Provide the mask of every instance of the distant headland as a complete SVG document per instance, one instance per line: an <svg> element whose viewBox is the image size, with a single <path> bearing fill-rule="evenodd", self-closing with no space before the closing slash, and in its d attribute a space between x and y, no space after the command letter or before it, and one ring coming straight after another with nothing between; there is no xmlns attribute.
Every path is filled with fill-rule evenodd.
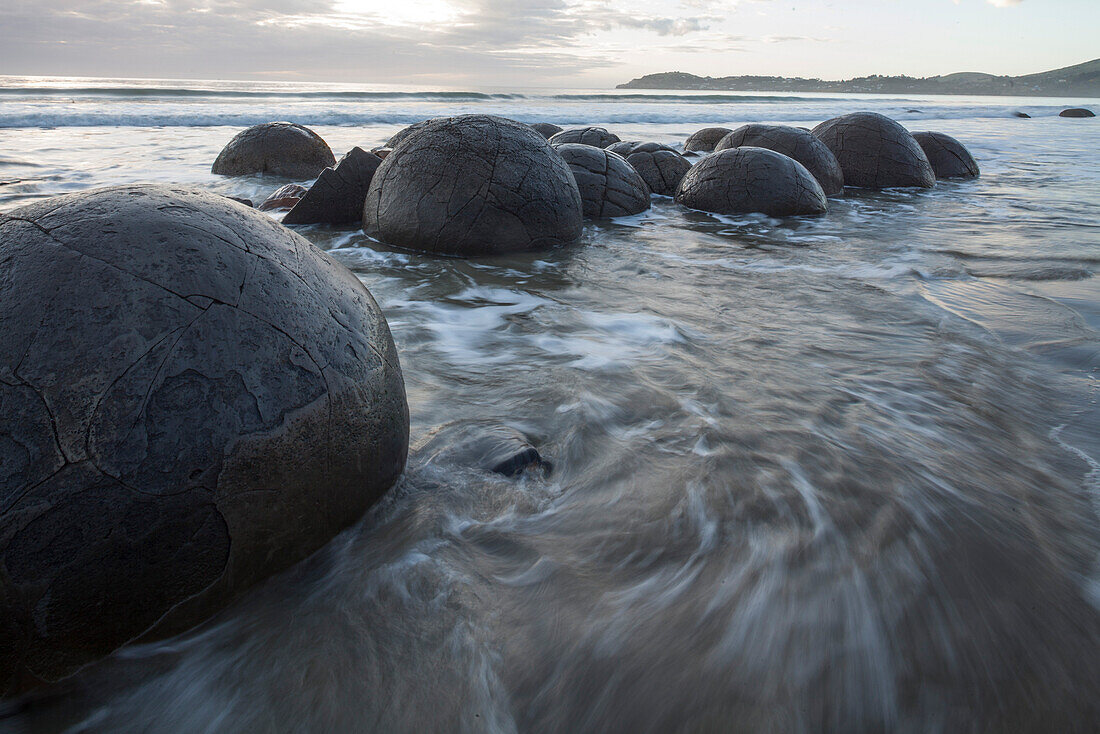
<svg viewBox="0 0 1100 734"><path fill-rule="evenodd" d="M1051 71L1013 77L974 72L964 72L924 78L875 75L839 81L828 81L816 79L757 76L703 77L683 72L668 72L651 74L617 85L617 89L658 89L681 90L837 92L894 94L898 93L1036 96L1085 96L1100 97L1100 58L1084 63Z"/></svg>

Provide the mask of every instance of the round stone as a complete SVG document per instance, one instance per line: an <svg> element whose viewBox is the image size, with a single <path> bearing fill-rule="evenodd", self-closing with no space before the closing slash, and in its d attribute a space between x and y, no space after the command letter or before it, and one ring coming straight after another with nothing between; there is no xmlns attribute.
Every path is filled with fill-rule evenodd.
<svg viewBox="0 0 1100 734"><path fill-rule="evenodd" d="M222 150L212 166L213 174L233 176L264 174L301 179L314 178L324 169L335 164L335 159L329 147L323 139L311 130L303 126L287 122L272 122L253 126L237 134Z"/></svg>
<svg viewBox="0 0 1100 734"><path fill-rule="evenodd" d="M56 679L134 639L152 639L177 633L207 618L254 583L308 556L357 519L391 486L406 465L410 423L399 361L385 318L358 278L305 239L259 213L218 195L157 186L124 186L43 200L0 216L0 315L5 345L0 355L0 620L0 694Z"/></svg>
<svg viewBox="0 0 1100 734"><path fill-rule="evenodd" d="M823 142L835 156L843 173L845 185L873 189L904 187L932 188L935 184L935 175L929 162L920 146L909 132L897 122L880 114L868 112L858 112L831 119L813 129L812 134Z"/></svg>
<svg viewBox="0 0 1100 734"><path fill-rule="evenodd" d="M607 218L637 214L650 207L649 191L644 181L636 170L623 157L598 147L573 143L558 145L557 149L568 165L576 181L583 204L584 216L592 218Z"/></svg>
<svg viewBox="0 0 1100 734"><path fill-rule="evenodd" d="M943 133L933 132L917 132L912 134L928 158L937 179L952 178L977 178L980 174L978 164L968 150L956 139Z"/></svg>
<svg viewBox="0 0 1100 734"><path fill-rule="evenodd" d="M799 162L815 177L827 196L834 196L842 193L844 185L843 174L835 156L821 141L805 129L786 126L757 124L750 124L738 128L722 138L715 146L715 151L746 146L765 148L785 155Z"/></svg>
<svg viewBox="0 0 1100 734"><path fill-rule="evenodd" d="M544 138L548 139L563 130L561 127L550 123L535 123L530 126L541 134Z"/></svg>
<svg viewBox="0 0 1100 734"><path fill-rule="evenodd" d="M577 143L601 148L605 148L620 141L619 137L601 127L585 127L587 128L570 129L564 130L553 135L549 138L550 143L555 146L564 144Z"/></svg>
<svg viewBox="0 0 1100 734"><path fill-rule="evenodd" d="M396 147L407 138L414 133L435 122L448 120L453 118L447 117L432 118L415 123L402 129L389 138L384 147L391 150Z"/></svg>
<svg viewBox="0 0 1100 734"><path fill-rule="evenodd" d="M789 157L768 149L746 146L719 151L704 158L689 170L681 182L675 198L680 203L690 208L722 214L759 212L773 216L820 214L827 210L827 200L819 184L804 166Z"/></svg>
<svg viewBox="0 0 1100 734"><path fill-rule="evenodd" d="M665 144L653 142L631 141L623 141L607 147L609 151L625 157L636 150L643 147L646 151L653 152L661 150L678 153L674 148Z"/></svg>
<svg viewBox="0 0 1100 734"><path fill-rule="evenodd" d="M1062 111L1059 116L1066 118L1091 118L1097 116L1091 110L1084 108L1070 108Z"/></svg>
<svg viewBox="0 0 1100 734"><path fill-rule="evenodd" d="M400 247L455 256L485 255L541 249L576 241L582 230L582 208L577 186L565 161L540 134L527 125L496 116L471 115L435 121L403 140L380 164L371 181L363 211L364 230L383 241Z"/></svg>
<svg viewBox="0 0 1100 734"><path fill-rule="evenodd" d="M674 195L683 177L692 166L691 162L667 146L657 143L642 143L634 146L631 152L625 156L627 161L637 171L653 194L668 196Z"/></svg>
<svg viewBox="0 0 1100 734"><path fill-rule="evenodd" d="M724 137L731 132L731 129L723 127L709 127L700 130L694 133L685 141L684 148L684 152L710 152L714 150L716 144Z"/></svg>

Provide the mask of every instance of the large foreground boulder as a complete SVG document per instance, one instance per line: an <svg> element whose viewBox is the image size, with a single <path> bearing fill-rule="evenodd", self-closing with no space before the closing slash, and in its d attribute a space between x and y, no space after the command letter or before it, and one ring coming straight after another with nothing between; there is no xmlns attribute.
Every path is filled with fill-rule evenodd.
<svg viewBox="0 0 1100 734"><path fill-rule="evenodd" d="M668 146L658 143L642 143L633 146L625 158L639 174L653 194L668 196L674 195L683 177L692 166L691 162Z"/></svg>
<svg viewBox="0 0 1100 734"><path fill-rule="evenodd" d="M568 165L540 134L527 125L496 116L471 115L440 120L426 126L400 143L382 162L371 181L363 211L364 231L395 246L456 256L484 255L540 249L576 241L582 230L581 199Z"/></svg>
<svg viewBox="0 0 1100 734"><path fill-rule="evenodd" d="M725 150L709 155L698 163L684 176L675 197L678 202L690 208L721 214L758 212L774 216L809 214L821 214L827 210L827 200L820 185L804 166L789 157L768 149L753 147L740 147Z"/></svg>
<svg viewBox="0 0 1100 734"><path fill-rule="evenodd" d="M620 142L620 138L614 134L601 127L587 127L583 128L564 130L553 135L549 138L549 142L555 146L564 144L577 143L602 148L606 148L615 143Z"/></svg>
<svg viewBox="0 0 1100 734"><path fill-rule="evenodd" d="M213 174L233 176L263 174L302 179L313 178L326 168L335 164L335 159L327 143L313 131L303 126L287 122L272 122L253 126L239 133L225 146L216 159L212 167Z"/></svg>
<svg viewBox="0 0 1100 734"><path fill-rule="evenodd" d="M750 124L738 128L722 138L715 146L715 151L746 146L765 148L785 155L799 162L815 177L827 196L834 196L843 192L844 177L837 159L825 144L805 129L778 125Z"/></svg>
<svg viewBox="0 0 1100 734"><path fill-rule="evenodd" d="M373 176L383 159L356 146L344 156L335 168L325 169L308 191L283 219L283 224L310 224L315 223L344 224L361 220L363 205Z"/></svg>
<svg viewBox="0 0 1100 734"><path fill-rule="evenodd" d="M584 216L591 218L606 218L637 214L649 208L650 203L648 187L637 171L621 156L597 147L573 143L558 145L557 149L568 165L576 181L583 204Z"/></svg>
<svg viewBox="0 0 1100 734"><path fill-rule="evenodd" d="M1069 118L1091 118L1097 116L1091 110L1084 108L1070 108L1062 111L1059 115L1060 117Z"/></svg>
<svg viewBox="0 0 1100 734"><path fill-rule="evenodd" d="M943 133L933 132L918 132L913 134L914 138L922 148L932 167L937 179L954 178L977 178L980 174L978 164L968 150L956 139Z"/></svg>
<svg viewBox="0 0 1100 734"><path fill-rule="evenodd" d="M0 672L0 695L58 678L132 640L173 634L204 620L253 583L308 556L361 516L399 477L407 458L409 418L399 360L386 322L373 298L356 277L308 241L252 209L216 195L156 186L127 186L56 197L0 215L0 338Z"/></svg>
<svg viewBox="0 0 1100 734"><path fill-rule="evenodd" d="M903 187L932 188L935 184L935 175L929 162L920 146L909 132L899 123L878 113L858 112L831 119L815 127L811 133L826 145L836 158L841 168L846 186L876 189Z"/></svg>
<svg viewBox="0 0 1100 734"><path fill-rule="evenodd" d="M709 127L697 131L687 138L684 145L684 152L708 153L714 150L717 143L733 130L723 127Z"/></svg>

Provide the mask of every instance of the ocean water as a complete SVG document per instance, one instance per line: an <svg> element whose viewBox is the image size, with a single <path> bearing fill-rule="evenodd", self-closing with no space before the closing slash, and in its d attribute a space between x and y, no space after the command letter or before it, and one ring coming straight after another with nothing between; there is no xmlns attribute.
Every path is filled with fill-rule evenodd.
<svg viewBox="0 0 1100 734"><path fill-rule="evenodd" d="M822 218L717 216L685 209L660 196L643 215L587 224L577 245L529 255L462 261L404 252L371 240L355 227L304 227L297 230L353 270L378 299L394 332L409 394L413 449L405 476L380 505L309 560L261 585L207 624L174 640L127 648L62 685L0 708L0 730L96 732L466 731L471 732L835 732L1095 731L1100 702L1100 121L1057 118L1058 110L1099 100L545 90L441 90L323 85L10 78L0 78L0 213L42 197L122 182L179 183L260 201L286 179L215 177L208 170L219 149L243 126L280 118L310 125L340 154L352 146L375 147L406 124L442 114L490 112L529 122L604 125L624 138L679 144L699 127L761 121L810 126L836 114L867 109L891 115L913 130L940 130L965 142L983 169L976 182L940 182L933 191L845 192ZM416 449L433 427L456 421L491 421L523 430L555 465L553 475L510 480L460 465L434 463Z"/></svg>

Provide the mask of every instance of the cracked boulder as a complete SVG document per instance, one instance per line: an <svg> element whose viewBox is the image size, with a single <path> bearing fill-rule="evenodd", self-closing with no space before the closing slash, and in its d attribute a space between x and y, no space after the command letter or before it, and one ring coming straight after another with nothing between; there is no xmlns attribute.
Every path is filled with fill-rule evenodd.
<svg viewBox="0 0 1100 734"><path fill-rule="evenodd" d="M567 163L576 181L583 204L584 216L591 218L607 218L637 214L649 208L650 203L648 187L637 171L623 157L598 147L572 143L557 146L557 150Z"/></svg>
<svg viewBox="0 0 1100 734"><path fill-rule="evenodd" d="M363 210L363 230L380 240L399 247L454 256L476 256L543 249L575 241L582 232L581 199L568 165L540 134L525 124L494 116L472 115L438 120L404 139L380 164L373 177Z"/></svg>
<svg viewBox="0 0 1100 734"><path fill-rule="evenodd" d="M712 152L719 141L732 131L728 128L722 127L709 127L700 130L689 136L684 145L684 152L690 152L705 153Z"/></svg>
<svg viewBox="0 0 1100 734"><path fill-rule="evenodd" d="M977 178L980 174L978 164L968 150L956 139L943 133L933 132L917 132L912 134L928 158L937 179L954 178Z"/></svg>
<svg viewBox="0 0 1100 734"><path fill-rule="evenodd" d="M303 126L287 122L272 122L253 126L237 134L222 150L212 166L213 174L232 176L264 174L301 179L314 178L324 169L335 164L335 159L327 143L313 131Z"/></svg>
<svg viewBox="0 0 1100 734"><path fill-rule="evenodd" d="M555 146L573 143L583 144L599 148L604 148L621 141L616 135L601 127L587 127L563 130L551 136L548 141Z"/></svg>
<svg viewBox="0 0 1100 734"><path fill-rule="evenodd" d="M550 123L535 123L530 126L541 134L544 138L548 139L563 130L561 127Z"/></svg>
<svg viewBox="0 0 1100 734"><path fill-rule="evenodd" d="M921 147L907 130L897 122L880 114L868 112L858 112L831 119L814 128L812 134L823 142L832 152L840 165L846 186L874 189L895 188L932 188L935 184L935 175L929 162Z"/></svg>
<svg viewBox="0 0 1100 734"><path fill-rule="evenodd" d="M363 206L371 180L383 158L355 147L344 156L335 168L325 169L311 187L282 220L284 224L308 224L317 223L344 224L361 220Z"/></svg>
<svg viewBox="0 0 1100 734"><path fill-rule="evenodd" d="M653 194L668 196L674 195L683 177L692 166L691 162L674 150L659 143L641 143L634 145L629 153L625 155L626 160L637 171Z"/></svg>
<svg viewBox="0 0 1100 734"><path fill-rule="evenodd" d="M49 198L0 217L0 468L0 696L59 679L128 642L172 635L203 621L254 583L310 555L362 515L400 476L407 456L409 421L401 369L388 326L372 296L355 276L308 241L267 217L217 195L158 186L124 186Z"/></svg>
<svg viewBox="0 0 1100 734"><path fill-rule="evenodd" d="M804 166L789 157L768 149L746 146L719 151L704 158L685 175L676 194L676 201L689 208L722 214L758 212L773 216L820 214L827 210L827 200L820 185Z"/></svg>
<svg viewBox="0 0 1100 734"><path fill-rule="evenodd" d="M448 117L438 117L424 120L413 124L404 128L389 138L384 147L390 150L394 149L403 141L411 135L431 124L452 119Z"/></svg>
<svg viewBox="0 0 1100 734"><path fill-rule="evenodd" d="M750 124L736 129L721 139L715 147L715 151L746 146L765 148L785 155L799 162L815 177L827 196L834 196L843 193L844 181L843 173L835 156L825 144L805 129L778 125Z"/></svg>

